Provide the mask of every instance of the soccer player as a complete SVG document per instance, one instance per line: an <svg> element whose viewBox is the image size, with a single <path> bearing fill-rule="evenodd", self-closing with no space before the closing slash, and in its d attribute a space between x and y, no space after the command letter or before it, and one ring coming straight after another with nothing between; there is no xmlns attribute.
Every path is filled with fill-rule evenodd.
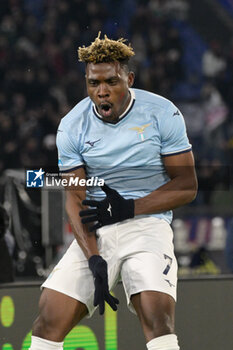
<svg viewBox="0 0 233 350"><path fill-rule="evenodd" d="M192 151L187 136L183 116L174 104L161 96L145 91L131 88L134 81L134 73L130 71L128 63L134 54L133 48L122 39L111 40L105 36L102 40L99 35L90 46L78 48L79 60L85 63L87 92L89 96L81 101L62 119L58 129L57 142L60 169L66 178L73 174L81 180L94 176L105 181L103 188L96 186L88 188L87 194L81 185L66 191L66 208L76 238L49 277L42 285L43 291L40 300L40 313L33 326L31 350L39 350L62 349L65 336L86 315L91 316L98 305L100 314L104 314L104 301L117 311L118 300L109 293L121 277L125 291L129 309L138 315L149 350L179 350L177 337L174 333L174 321L177 275L177 265L173 249L173 234L170 225L172 218L172 209L188 203L195 198L197 187Z"/></svg>

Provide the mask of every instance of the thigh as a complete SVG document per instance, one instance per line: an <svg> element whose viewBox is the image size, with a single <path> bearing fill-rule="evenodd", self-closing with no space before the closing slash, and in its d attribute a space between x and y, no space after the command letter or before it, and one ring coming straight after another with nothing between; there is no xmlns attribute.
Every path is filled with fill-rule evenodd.
<svg viewBox="0 0 233 350"><path fill-rule="evenodd" d="M173 298L169 295L164 293L152 291L145 291L131 296L131 301L135 309L140 321L147 343L152 339L166 334L174 333L175 306L175 302Z"/></svg>
<svg viewBox="0 0 233 350"><path fill-rule="evenodd" d="M152 291L161 292L169 295L176 301L177 269L177 262L174 253L174 249L172 241L173 235L171 228L164 220L160 220L152 218L141 220L142 229L133 228L131 240L131 249L128 255L124 256L121 272L122 281L125 289L129 309L134 313L134 309L130 299L132 295L145 291Z"/></svg>
<svg viewBox="0 0 233 350"><path fill-rule="evenodd" d="M74 241L63 257L59 262L54 268L46 280L42 285L42 288L46 288L49 290L53 290L59 292L63 295L64 294L72 299L75 299L87 306L90 317L92 315L95 309L93 305L94 283L93 276L88 266L88 262L81 249L78 245L76 241Z"/></svg>
<svg viewBox="0 0 233 350"><path fill-rule="evenodd" d="M121 273L123 283L127 299L128 306L130 311L134 312L134 307L132 304L130 299L132 295L146 291L150 291L161 292L172 297L175 302L176 298L177 276L177 265L176 260L172 252L169 252L169 259L167 254L159 252L157 254L149 252L140 252L123 262Z"/></svg>
<svg viewBox="0 0 233 350"><path fill-rule="evenodd" d="M87 309L86 305L75 299L64 294L48 288L44 288L41 295L39 303L39 315L34 323L33 328L33 335L44 338L54 341L63 341L65 337L70 331L87 313Z"/></svg>

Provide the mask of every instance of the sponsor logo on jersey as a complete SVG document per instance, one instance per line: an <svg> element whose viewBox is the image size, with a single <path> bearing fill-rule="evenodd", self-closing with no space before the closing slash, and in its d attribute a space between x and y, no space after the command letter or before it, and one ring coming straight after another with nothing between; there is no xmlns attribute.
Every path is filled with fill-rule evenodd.
<svg viewBox="0 0 233 350"><path fill-rule="evenodd" d="M173 113L173 116L180 115L179 111L177 109L177 111Z"/></svg>
<svg viewBox="0 0 233 350"><path fill-rule="evenodd" d="M99 139L95 141L90 141L90 140L85 142L85 144L89 144L92 148L95 144L95 143L100 141L102 139Z"/></svg>

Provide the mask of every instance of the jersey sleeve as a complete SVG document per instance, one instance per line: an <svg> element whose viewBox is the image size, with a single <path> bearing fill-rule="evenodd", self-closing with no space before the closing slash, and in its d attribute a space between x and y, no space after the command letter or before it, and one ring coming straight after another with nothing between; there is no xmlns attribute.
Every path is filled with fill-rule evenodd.
<svg viewBox="0 0 233 350"><path fill-rule="evenodd" d="M161 156L165 156L174 155L190 151L192 147L188 139L184 119L182 114L176 106L171 102L168 107L163 114L160 121L161 146Z"/></svg>
<svg viewBox="0 0 233 350"><path fill-rule="evenodd" d="M59 170L62 172L68 172L84 166L84 162L82 157L78 149L78 145L77 145L72 138L72 135L69 135L60 125L57 132L56 143L58 151L58 162Z"/></svg>

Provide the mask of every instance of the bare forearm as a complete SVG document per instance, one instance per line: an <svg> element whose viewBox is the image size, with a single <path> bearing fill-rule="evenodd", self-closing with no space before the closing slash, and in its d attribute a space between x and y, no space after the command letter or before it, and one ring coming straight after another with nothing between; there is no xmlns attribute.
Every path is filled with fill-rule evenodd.
<svg viewBox="0 0 233 350"><path fill-rule="evenodd" d="M97 246L96 238L94 234L90 234L88 230L87 225L83 225L81 222L80 218L79 213L80 210L84 209L83 204L82 206L81 201L82 200L77 197L67 194L66 209L67 213L69 217L73 232L76 239L79 245L83 251L88 260L90 256L99 254Z"/></svg>
<svg viewBox="0 0 233 350"><path fill-rule="evenodd" d="M197 189L197 185L195 179L193 181L187 180L180 181L182 180L178 177L173 179L148 195L144 197L135 200L135 215L149 214L162 212L174 209L190 202L195 198Z"/></svg>

